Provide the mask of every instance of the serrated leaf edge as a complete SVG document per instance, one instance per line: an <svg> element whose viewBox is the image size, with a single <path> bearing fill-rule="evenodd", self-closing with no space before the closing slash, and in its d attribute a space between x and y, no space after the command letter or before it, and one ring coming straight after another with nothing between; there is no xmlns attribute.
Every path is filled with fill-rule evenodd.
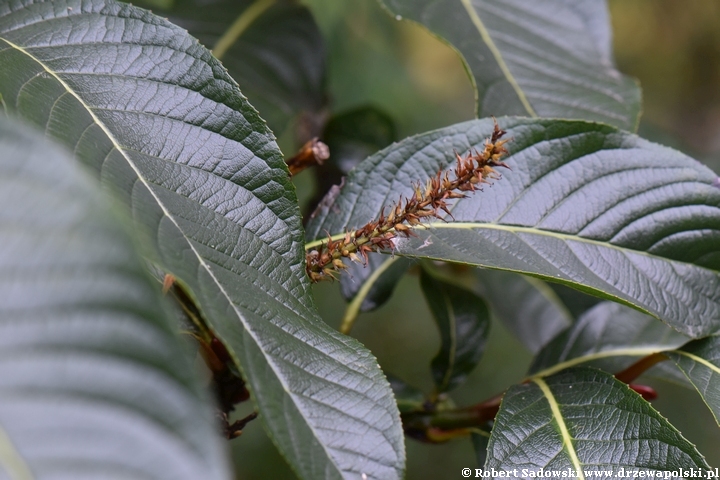
<svg viewBox="0 0 720 480"><path fill-rule="evenodd" d="M93 120L106 135L114 147L123 157L136 174L140 182L145 186L162 210L164 214L180 232L184 232L179 225L148 184L132 160L126 155L114 136L76 92L53 71L47 67L44 63L21 47L0 36L1 40L30 58L43 68L46 72L58 81L66 90L71 95L84 107ZM232 307L238 317L242 321L242 315L237 310L227 292L191 242L186 242L197 259L199 263L213 280L223 296ZM318 443L326 453L326 457L338 473L343 471L328 450L324 442L320 441L314 428L310 428ZM294 400L294 396L288 388L281 375L278 375L274 364L261 348L260 349L275 373L278 380L289 397ZM258 346L262 344L251 329L244 328ZM303 412L303 409L298 406L298 410ZM305 422L309 427L311 423Z"/></svg>

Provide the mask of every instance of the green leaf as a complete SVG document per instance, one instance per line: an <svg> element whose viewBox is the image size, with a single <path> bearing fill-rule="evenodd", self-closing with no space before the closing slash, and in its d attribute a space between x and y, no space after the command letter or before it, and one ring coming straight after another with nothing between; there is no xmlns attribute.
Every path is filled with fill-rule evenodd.
<svg viewBox="0 0 720 480"><path fill-rule="evenodd" d="M163 309L158 284L152 284L130 239L125 223L95 185L62 149L4 118L0 118L0 269L0 470L13 479L46 478L85 478L230 479L226 450L208 398L169 317Z"/></svg>
<svg viewBox="0 0 720 480"><path fill-rule="evenodd" d="M678 331L694 338L720 330L720 181L713 172L687 156L608 126L576 121L510 118L499 121L513 139L503 180L452 204L453 221L427 223L428 229L415 228L416 238L398 240L394 254L475 265L517 272L565 284L597 296L626 304L662 320ZM370 157L354 170L337 197L323 208L308 225L309 238L319 238L318 232L338 233L364 225L402 195L412 196L411 182L424 180L455 163L453 149L464 155L471 148L480 148L493 129L492 120L475 120L409 138Z"/></svg>
<svg viewBox="0 0 720 480"><path fill-rule="evenodd" d="M471 437L472 445L476 455L477 463L478 467L482 468L487 460L487 449L489 442L490 434L482 430L478 430L471 433Z"/></svg>
<svg viewBox="0 0 720 480"><path fill-rule="evenodd" d="M331 154L330 160L336 165L342 173L346 174L359 163L367 157L397 140L396 128L393 119L383 111L371 106L364 106L332 117L325 127L323 134L323 140L329 147Z"/></svg>
<svg viewBox="0 0 720 480"><path fill-rule="evenodd" d="M549 283L548 285L574 318L578 318L590 309L602 301L602 299L582 293L574 289L558 283Z"/></svg>
<svg viewBox="0 0 720 480"><path fill-rule="evenodd" d="M416 388L409 385L399 378L388 373L387 377L389 381L397 402L400 413L405 413L417 411L423 411L426 400L424 394Z"/></svg>
<svg viewBox="0 0 720 480"><path fill-rule="evenodd" d="M531 352L536 353L549 341L572 324L573 318L566 308L547 283L532 277L523 276L508 272L484 269L477 269L475 273L481 293L490 305L493 313Z"/></svg>
<svg viewBox="0 0 720 480"><path fill-rule="evenodd" d="M330 191L335 184L341 184L343 177L365 158L390 144L397 139L394 121L384 112L369 105L333 117L328 123L323 134L323 139L330 149L331 156L322 169L315 169L316 180L320 192ZM345 316L349 323L360 312L367 312L380 307L390 298L395 287L411 263L406 259L394 258L376 254L369 254L367 265L350 264L348 273L340 277L341 293L350 304Z"/></svg>
<svg viewBox="0 0 720 480"><path fill-rule="evenodd" d="M665 353L682 371L698 391L709 408L720 426L720 389L718 388L720 380L720 336L711 336L691 342L676 350Z"/></svg>
<svg viewBox="0 0 720 480"><path fill-rule="evenodd" d="M320 31L307 7L291 0L175 0L173 4L157 12L169 17L170 21L186 29L221 60L249 100L267 122L270 128L279 135L293 118L305 112L311 115L318 114L325 104L325 45ZM316 136L320 132L312 131L309 136ZM147 4L149 0L142 0L141 4Z"/></svg>
<svg viewBox="0 0 720 480"><path fill-rule="evenodd" d="M223 340L249 384L260 415L276 445L303 479L356 478L360 469L370 478L399 478L402 474L405 453L399 416L390 388L374 357L357 342L331 330L317 315L304 269L303 233L296 198L283 160L272 135L221 64L183 30L143 10L107 0L70 0L63 4L26 0L0 6L0 89L11 112L27 118L70 147L130 209L138 238L152 262L179 279L188 289L216 335Z"/></svg>
<svg viewBox="0 0 720 480"><path fill-rule="evenodd" d="M586 472L612 472L606 478L616 478L621 468L626 471L649 471L664 472L680 469L710 469L702 455L671 424L630 388L606 373L588 368L575 368L545 379L536 379L530 383L513 386L505 395L495 422L489 444L485 469L508 470L518 469L518 478L533 477L528 472L570 470L581 473L570 478L591 478Z"/></svg>
<svg viewBox="0 0 720 480"><path fill-rule="evenodd" d="M641 106L641 91L634 80L619 73L613 65L610 23L606 2L593 0L545 0L529 2L512 0L382 0L389 10L398 17L416 21L446 40L462 55L476 89L478 117L509 115L573 118L604 122L633 131L638 125Z"/></svg>
<svg viewBox="0 0 720 480"><path fill-rule="evenodd" d="M366 312L374 310L380 307L390 298L395 287L412 263L410 259L399 257L389 257L385 255L370 253L368 257L367 265L352 263L348 265L348 269L341 277L340 282L341 292L344 298L359 312Z"/></svg>
<svg viewBox="0 0 720 480"><path fill-rule="evenodd" d="M438 394L449 391L463 383L482 357L489 332L490 320L490 313L484 301L470 290L453 284L423 268L420 281L421 287L440 332L441 340L441 349L431 362L432 372Z"/></svg>
<svg viewBox="0 0 720 480"><path fill-rule="evenodd" d="M583 315L568 329L557 336L544 348L536 356L529 370L532 375L543 376L550 375L566 368L585 363L612 373L617 373L638 359L671 348L675 348L687 342L687 338L649 316L621 305L606 301L598 304Z"/></svg>

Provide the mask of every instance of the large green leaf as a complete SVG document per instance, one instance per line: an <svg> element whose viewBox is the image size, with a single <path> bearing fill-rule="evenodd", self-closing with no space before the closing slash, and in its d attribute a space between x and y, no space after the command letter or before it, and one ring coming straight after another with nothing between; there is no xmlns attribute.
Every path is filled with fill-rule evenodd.
<svg viewBox="0 0 720 480"><path fill-rule="evenodd" d="M130 208L136 232L150 259L185 284L217 336L223 340L242 370L272 438L301 478L355 478L360 470L370 478L395 478L402 475L404 451L399 415L388 384L371 354L360 344L333 331L317 316L304 270L303 233L296 199L282 156L264 122L242 96L222 65L183 30L146 11L108 0L75 0L48 2L25 0L0 5L0 89L10 111L29 119L72 148L77 158L93 168L102 181Z"/></svg>
<svg viewBox="0 0 720 480"><path fill-rule="evenodd" d="M421 287L440 332L441 342L440 350L431 362L431 368L436 387L438 393L450 391L463 383L482 357L488 337L490 324L490 315L489 310L483 299L465 288L451 283L440 276L423 269L420 281Z"/></svg>
<svg viewBox="0 0 720 480"><path fill-rule="evenodd" d="M619 304L605 301L598 304L583 315L568 329L557 336L541 350L535 358L529 370L532 375L548 375L575 365L588 364L612 373L617 373L639 358L680 346L687 342L687 338L651 317L642 313Z"/></svg>
<svg viewBox="0 0 720 480"><path fill-rule="evenodd" d="M512 154L506 159L511 168L496 184L451 205L454 220L430 222L428 229L416 228L417 237L399 240L394 254L464 263L523 273L572 286L589 293L633 306L664 321L677 330L693 338L720 330L720 182L714 173L686 155L603 125L576 121L507 118L499 121L514 139L509 145ZM320 232L338 233L361 226L402 195L412 196L411 182L422 181L454 163L454 149L463 154L471 148L480 148L493 129L492 120L475 120L409 138L369 157L349 176L341 192L307 225L310 238L320 238Z"/></svg>
<svg viewBox="0 0 720 480"><path fill-rule="evenodd" d="M172 5L158 11L175 23L185 28L220 59L253 105L260 113L274 132L282 133L289 121L302 112L317 114L325 105L325 48L322 36L308 8L290 0L175 0ZM311 127L310 135L318 135L317 127ZM141 5L149 4L148 0L142 0Z"/></svg>
<svg viewBox="0 0 720 480"><path fill-rule="evenodd" d="M573 320L572 316L547 283L532 277L523 276L508 272L478 268L475 273L479 289L492 308L492 313L534 354L556 335L570 326Z"/></svg>
<svg viewBox="0 0 720 480"><path fill-rule="evenodd" d="M96 186L61 148L0 116L0 266L0 473L1 478L89 478L230 479L228 464L215 416L199 379L194 377L191 361L163 308L158 286L151 283L130 240L124 219L114 211Z"/></svg>
<svg viewBox="0 0 720 480"><path fill-rule="evenodd" d="M701 395L704 401L708 406L719 425L720 425L720 381L720 337L712 336L691 342L677 350L665 353L682 371Z"/></svg>
<svg viewBox="0 0 720 480"><path fill-rule="evenodd" d="M587 368L575 368L551 377L512 387L504 397L491 434L485 468L508 471L518 468L516 478L533 478L529 472L571 470L580 474L568 478L591 478L586 472L608 472L605 478L616 478L622 468L626 471L664 472L682 469L710 469L702 455L664 418L637 394L607 373Z"/></svg>
<svg viewBox="0 0 720 480"><path fill-rule="evenodd" d="M641 99L640 89L634 80L619 73L613 65L609 16L606 2L594 0L537 0L530 2L519 0L382 0L393 14L418 22L453 45L464 58L477 92L478 116L501 115L517 115L571 118L601 121L627 129L635 129L640 115Z"/></svg>

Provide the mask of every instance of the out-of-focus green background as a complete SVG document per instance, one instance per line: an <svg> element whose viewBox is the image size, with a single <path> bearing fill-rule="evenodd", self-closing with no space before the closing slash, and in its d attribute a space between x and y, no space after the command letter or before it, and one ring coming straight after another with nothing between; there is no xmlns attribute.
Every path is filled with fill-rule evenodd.
<svg viewBox="0 0 720 480"><path fill-rule="evenodd" d="M326 38L329 56L329 85L334 113L370 103L383 109L396 120L400 138L473 118L474 95L460 59L451 48L416 24L392 19L375 0L304 0L312 10ZM618 69L639 79L643 89L644 111L639 133L646 138L680 149L720 171L720 3L716 0L610 0ZM440 345L435 327L422 299L417 277L410 276L403 280L391 301L376 312L361 315L352 333L375 353L383 367L416 387L430 391L429 363ZM459 405L475 403L499 392L522 378L532 356L498 324L494 323L486 355L467 383L451 395ZM650 382L659 390L659 399L652 403L689 439L695 443L713 467L720 466L720 429L696 392L666 383ZM408 480L460 478L461 467L477 468L470 440L457 440L436 447L407 440ZM290 479L294 477L256 421L232 445L239 479ZM336 283L317 286L316 295L323 318L336 327L345 308ZM298 178L299 193L306 199L310 176L304 172ZM292 148L286 139L284 149Z"/></svg>

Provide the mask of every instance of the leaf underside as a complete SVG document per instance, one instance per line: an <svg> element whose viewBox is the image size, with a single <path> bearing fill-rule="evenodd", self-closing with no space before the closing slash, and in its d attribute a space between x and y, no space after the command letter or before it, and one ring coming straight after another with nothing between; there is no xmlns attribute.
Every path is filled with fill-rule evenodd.
<svg viewBox="0 0 720 480"><path fill-rule="evenodd" d="M715 173L681 153L600 124L559 120L509 118L500 120L501 127L508 130L510 154L505 160L513 170L505 171L503 179L451 205L452 218L427 224L428 228L415 228L416 237L399 240L394 254L455 262L518 272L568 285L588 293L624 303L662 320L681 333L696 338L720 329L720 183ZM406 139L368 158L351 173L341 191L308 225L308 238L321 238L320 232L338 233L361 226L376 217L382 208L412 194L411 182L422 181L454 163L454 149L464 156L471 148L480 148L492 131L492 120L479 120L463 123Z"/></svg>
<svg viewBox="0 0 720 480"><path fill-rule="evenodd" d="M476 269L475 274L478 287L483 297L490 305L493 313L531 352L536 353L556 335L570 326L574 319L565 306L546 283L534 278L497 270Z"/></svg>
<svg viewBox="0 0 720 480"><path fill-rule="evenodd" d="M208 397L193 369L188 355L162 306L158 287L150 282L120 216L115 213L97 187L59 146L51 145L38 136L0 116L0 274L0 477L8 478L89 478L224 479L231 478L225 450Z"/></svg>
<svg viewBox="0 0 720 480"><path fill-rule="evenodd" d="M641 100L640 88L634 80L622 74L613 66L610 18L606 2L594 0L538 0L531 2L520 0L382 0L392 13L417 22L448 41L463 56L476 90L478 105L478 117L512 115L567 118L600 121L629 130L635 130L640 116Z"/></svg>
<svg viewBox="0 0 720 480"><path fill-rule="evenodd" d="M582 363L591 365L611 373L617 373L642 357L668 349L676 348L687 342L687 338L651 317L622 305L606 301L598 304L583 315L568 329L556 337L543 348L534 359L529 370L529 374L540 375L544 372L554 371Z"/></svg>
<svg viewBox="0 0 720 480"><path fill-rule="evenodd" d="M679 349L665 353L682 371L700 394L720 426L720 389L718 388L720 380L720 337L712 336L691 342Z"/></svg>
<svg viewBox="0 0 720 480"><path fill-rule="evenodd" d="M152 261L181 281L192 294L215 334L221 338L241 367L271 437L301 478L354 478L362 472L370 478L400 478L404 464L404 448L398 412L389 386L372 355L362 345L331 330L317 315L304 271L303 233L296 199L281 153L264 122L242 96L223 66L185 31L143 10L107 0L73 0L48 2L25 0L0 5L0 90L10 112L24 117L67 145L130 210L140 243Z"/></svg>

